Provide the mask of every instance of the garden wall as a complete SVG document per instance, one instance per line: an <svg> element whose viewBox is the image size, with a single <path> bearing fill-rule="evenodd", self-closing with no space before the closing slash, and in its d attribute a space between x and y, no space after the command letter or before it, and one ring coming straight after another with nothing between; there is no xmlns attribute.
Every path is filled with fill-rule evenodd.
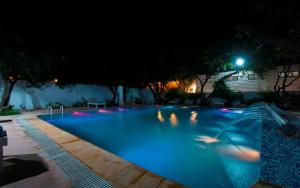
<svg viewBox="0 0 300 188"><path fill-rule="evenodd" d="M104 101L111 98L111 93L106 86L89 85L79 84L67 86L63 88L60 88L53 84L49 83L44 85L40 88L28 88L24 82L20 81L15 87L11 96L10 104L18 109L22 108L29 109L39 108L43 108L50 103L54 103L58 102L68 107L70 107L74 104L88 98L96 98L100 101ZM133 102L139 98L149 104L153 104L153 99L151 93L146 89L131 88L127 88L127 102ZM0 84L0 97L3 89Z"/></svg>

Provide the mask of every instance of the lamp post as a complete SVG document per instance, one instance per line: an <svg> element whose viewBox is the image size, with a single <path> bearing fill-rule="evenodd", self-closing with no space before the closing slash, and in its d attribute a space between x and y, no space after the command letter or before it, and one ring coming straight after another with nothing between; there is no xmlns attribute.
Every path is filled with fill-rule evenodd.
<svg viewBox="0 0 300 188"><path fill-rule="evenodd" d="M243 58L237 58L235 62L236 65L240 67L244 65L245 61Z"/></svg>

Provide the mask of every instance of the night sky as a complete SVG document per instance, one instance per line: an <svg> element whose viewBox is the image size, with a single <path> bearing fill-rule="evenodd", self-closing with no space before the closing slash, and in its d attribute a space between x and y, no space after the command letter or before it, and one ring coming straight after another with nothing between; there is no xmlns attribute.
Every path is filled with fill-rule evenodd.
<svg viewBox="0 0 300 188"><path fill-rule="evenodd" d="M25 49L36 50L49 50L54 51L62 57L63 64L61 73L67 75L72 79L78 77L77 72L88 72L104 79L108 75L113 75L118 80L125 77L133 82L137 79L137 75L142 74L141 67L146 67L153 72L158 69L162 69L172 65L172 61L164 56L165 51L172 49L199 48L208 46L231 46L235 41L236 25L242 22L251 20L251 14L245 1L222 1L212 0L207 2L203 2L185 9L176 7L171 4L167 6L152 5L135 5L130 8L99 5L80 6L75 8L70 5L60 7L47 5L42 9L34 9L34 11L18 8L8 14L3 15L0 24L1 45L5 47L13 43Z"/></svg>

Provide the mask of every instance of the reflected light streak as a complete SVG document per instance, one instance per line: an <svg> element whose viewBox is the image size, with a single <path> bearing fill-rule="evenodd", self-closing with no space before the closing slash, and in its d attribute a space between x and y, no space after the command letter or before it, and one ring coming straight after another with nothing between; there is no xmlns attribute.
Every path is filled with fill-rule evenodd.
<svg viewBox="0 0 300 188"><path fill-rule="evenodd" d="M229 156L237 158L244 161L255 162L259 160L260 158L260 152L254 149L243 146L239 146L229 145L228 146L224 146L219 148L219 151L224 154Z"/></svg>
<svg viewBox="0 0 300 188"><path fill-rule="evenodd" d="M197 112L193 111L191 113L190 119L190 123L193 125L197 123Z"/></svg>
<svg viewBox="0 0 300 188"><path fill-rule="evenodd" d="M161 113L161 111L158 111L157 114L157 118L161 123L164 122L164 119Z"/></svg>
<svg viewBox="0 0 300 188"><path fill-rule="evenodd" d="M75 111L75 112L72 113L72 115L77 116L90 116L92 115L88 113Z"/></svg>
<svg viewBox="0 0 300 188"><path fill-rule="evenodd" d="M199 136L194 140L203 142L208 143L212 143L219 142L219 140L217 138L213 137L211 137L203 135L204 136Z"/></svg>
<svg viewBox="0 0 300 188"><path fill-rule="evenodd" d="M98 109L98 112L105 113L113 113L113 111L109 110L100 109L99 111Z"/></svg>
<svg viewBox="0 0 300 188"><path fill-rule="evenodd" d="M171 124L171 125L176 126L178 123L178 119L175 113L171 113L169 120Z"/></svg>
<svg viewBox="0 0 300 188"><path fill-rule="evenodd" d="M230 110L226 108L221 108L220 110L224 112L228 112Z"/></svg>

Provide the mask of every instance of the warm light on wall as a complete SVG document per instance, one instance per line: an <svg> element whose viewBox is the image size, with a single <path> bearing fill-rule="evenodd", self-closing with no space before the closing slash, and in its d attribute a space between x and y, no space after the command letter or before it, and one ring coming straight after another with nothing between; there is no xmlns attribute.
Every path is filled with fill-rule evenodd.
<svg viewBox="0 0 300 188"><path fill-rule="evenodd" d="M187 92L190 93L196 93L197 85L196 86L196 81L193 81L191 85L189 87Z"/></svg>

